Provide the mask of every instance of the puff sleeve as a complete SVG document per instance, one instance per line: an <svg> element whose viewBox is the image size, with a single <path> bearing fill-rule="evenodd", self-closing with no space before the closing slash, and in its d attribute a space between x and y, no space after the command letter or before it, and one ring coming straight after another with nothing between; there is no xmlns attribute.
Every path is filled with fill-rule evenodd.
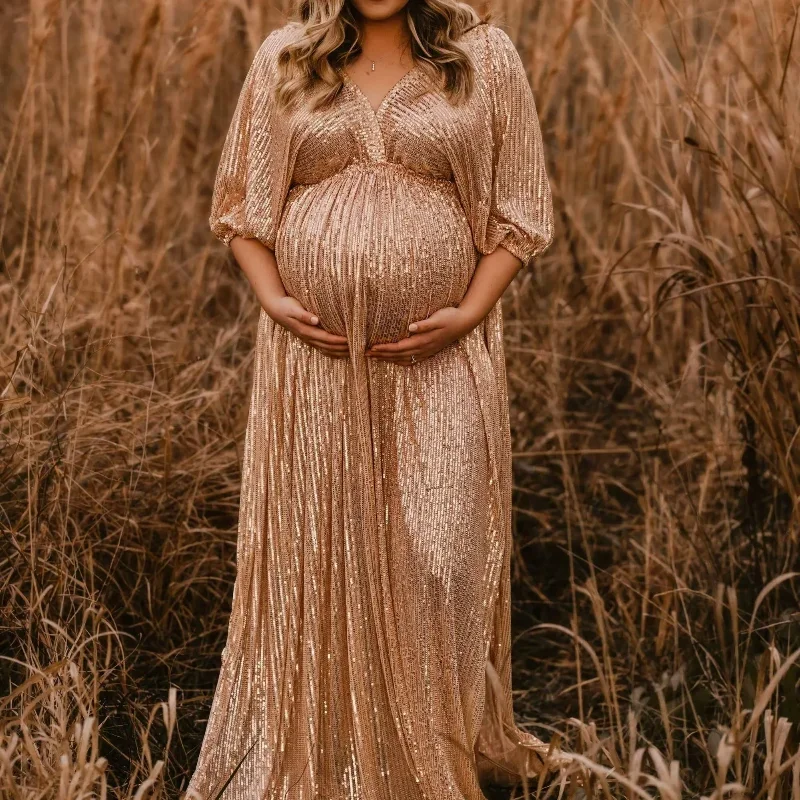
<svg viewBox="0 0 800 800"><path fill-rule="evenodd" d="M500 244L527 264L551 244L553 237L553 214L551 190L546 170L542 139L535 101L522 61L512 41L502 29L488 24L485 42L483 84L491 117L490 141L485 158L485 169L480 169L480 198L474 209L473 227L478 251L489 254Z"/></svg>
<svg viewBox="0 0 800 800"><path fill-rule="evenodd" d="M267 247L274 249L278 225L290 178L288 161L290 134L287 123L287 115L278 113L274 100L274 79L278 53L282 47L281 29L270 34L261 45L247 73L223 147L214 185L209 223L212 233L228 246L235 235L258 239Z"/></svg>

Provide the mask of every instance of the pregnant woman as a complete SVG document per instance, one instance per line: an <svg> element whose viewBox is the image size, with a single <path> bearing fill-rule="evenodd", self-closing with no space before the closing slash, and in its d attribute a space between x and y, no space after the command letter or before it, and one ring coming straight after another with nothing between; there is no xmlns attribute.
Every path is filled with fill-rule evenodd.
<svg viewBox="0 0 800 800"><path fill-rule="evenodd" d="M507 35L456 0L303 0L298 19L267 36L248 72L219 165L211 218L212 232L231 248L261 303L243 468L233 605L217 689L188 798L239 800L479 800L486 782L512 783L562 765L564 757L515 724L512 704L510 646L511 453L500 297L518 270L548 246L553 236L552 207L535 104L520 57Z"/></svg>

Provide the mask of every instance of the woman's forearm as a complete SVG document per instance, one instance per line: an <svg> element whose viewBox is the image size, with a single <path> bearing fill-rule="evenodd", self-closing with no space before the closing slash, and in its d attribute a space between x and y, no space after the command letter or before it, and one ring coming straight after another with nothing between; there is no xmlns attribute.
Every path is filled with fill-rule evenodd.
<svg viewBox="0 0 800 800"><path fill-rule="evenodd" d="M237 262L251 285L261 306L269 313L276 301L286 296L287 293L280 276L274 252L257 240L235 236L230 243L231 249Z"/></svg>
<svg viewBox="0 0 800 800"><path fill-rule="evenodd" d="M522 265L521 260L499 245L496 250L480 259L466 293L458 306L475 326L483 320L510 284ZM258 240L235 236L229 244L237 262L245 274L261 305L268 311L276 301L288 295L279 274L275 254Z"/></svg>
<svg viewBox="0 0 800 800"><path fill-rule="evenodd" d="M503 247L498 247L494 252L481 258L473 275L466 293L458 306L439 309L426 319L413 322L409 325L409 335L399 341L376 344L367 349L366 353L369 357L382 359L403 365L415 364L417 359L431 356L464 336L479 325L492 309L521 267L522 261Z"/></svg>
<svg viewBox="0 0 800 800"><path fill-rule="evenodd" d="M261 306L272 320L295 335L301 340L333 358L347 358L349 351L348 342L345 336L334 334L324 329L317 315L308 310L295 298L289 295L282 282L274 253L259 241L236 236L229 243L237 261L252 287Z"/></svg>
<svg viewBox="0 0 800 800"><path fill-rule="evenodd" d="M499 245L495 251L482 257L479 261L466 293L458 306L472 324L470 328L478 325L488 314L509 285L522 266L521 260L503 247Z"/></svg>

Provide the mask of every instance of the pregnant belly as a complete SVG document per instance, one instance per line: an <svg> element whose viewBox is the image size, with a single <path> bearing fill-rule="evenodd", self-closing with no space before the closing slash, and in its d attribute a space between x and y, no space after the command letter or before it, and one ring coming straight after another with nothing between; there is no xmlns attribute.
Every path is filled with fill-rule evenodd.
<svg viewBox="0 0 800 800"><path fill-rule="evenodd" d="M314 185L294 187L288 196L277 237L275 252L281 276L287 291L318 316L324 329L347 337L356 348L405 337L409 322L425 318L438 309L458 303L465 293L478 259L472 235L453 183L420 176L400 166L385 164L357 164L329 179Z"/></svg>

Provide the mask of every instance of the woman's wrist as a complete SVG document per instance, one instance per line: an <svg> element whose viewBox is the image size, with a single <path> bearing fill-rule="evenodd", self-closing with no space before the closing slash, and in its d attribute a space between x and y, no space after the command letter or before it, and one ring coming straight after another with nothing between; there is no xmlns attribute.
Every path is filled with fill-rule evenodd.
<svg viewBox="0 0 800 800"><path fill-rule="evenodd" d="M499 245L495 250L482 256L478 263L467 292L456 307L462 315L466 334L483 322L521 267L523 262L516 255Z"/></svg>
<svg viewBox="0 0 800 800"><path fill-rule="evenodd" d="M279 309L280 303L289 294L284 291L283 293L270 291L265 294L260 300L261 305L264 310L271 319L275 320L280 313Z"/></svg>
<svg viewBox="0 0 800 800"><path fill-rule="evenodd" d="M460 326L463 330L460 335L465 335L481 324L489 311L483 312L480 307L475 307L469 302L465 300L456 307L460 314L462 321Z"/></svg>

